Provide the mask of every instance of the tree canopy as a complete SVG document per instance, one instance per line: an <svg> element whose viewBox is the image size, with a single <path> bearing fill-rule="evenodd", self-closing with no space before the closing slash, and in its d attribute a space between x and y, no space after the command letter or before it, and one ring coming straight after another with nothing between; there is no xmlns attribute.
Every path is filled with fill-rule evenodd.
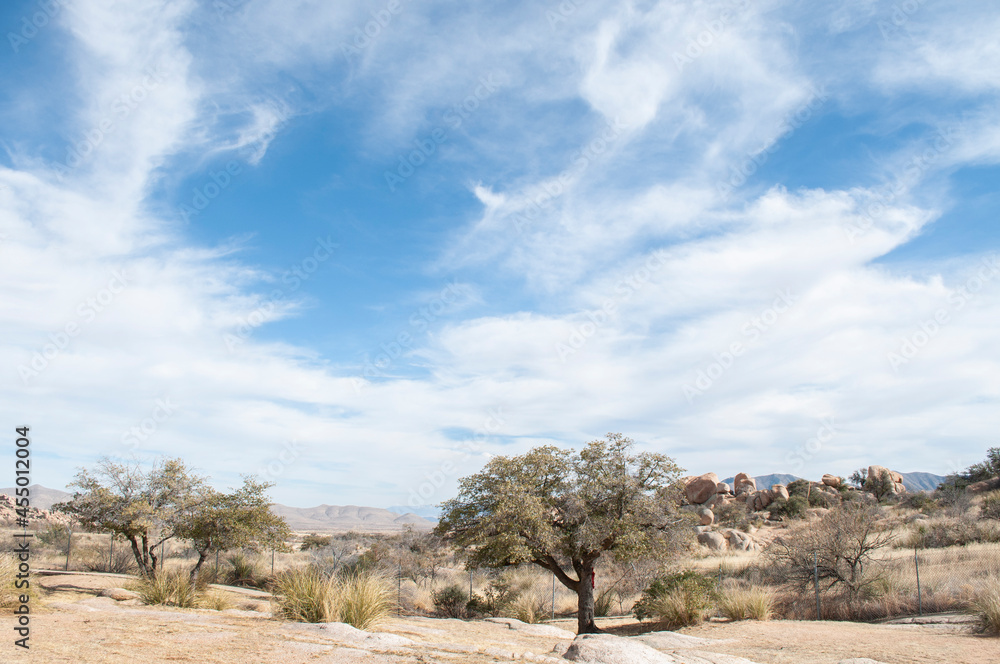
<svg viewBox="0 0 1000 664"><path fill-rule="evenodd" d="M592 576L596 562L604 553L623 561L646 555L658 556L676 550L690 530L679 528L689 520L678 512L681 488L678 482L681 470L671 458L658 453L633 453L634 441L614 432L605 438L588 443L579 453L550 446L538 447L521 456L495 456L480 472L460 480L459 496L442 504L444 515L436 531L466 553L470 567L498 567L531 563L551 571L561 583L578 594L578 628L580 633L595 632Z"/></svg>

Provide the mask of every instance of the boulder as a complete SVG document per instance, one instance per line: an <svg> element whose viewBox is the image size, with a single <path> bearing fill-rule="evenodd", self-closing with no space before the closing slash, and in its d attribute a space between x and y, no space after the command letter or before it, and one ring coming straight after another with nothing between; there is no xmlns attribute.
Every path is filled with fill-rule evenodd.
<svg viewBox="0 0 1000 664"><path fill-rule="evenodd" d="M904 480L903 476L897 471L890 470L889 472L891 480L896 484L903 484Z"/></svg>
<svg viewBox="0 0 1000 664"><path fill-rule="evenodd" d="M701 476L688 484L685 489L686 499L693 504L700 504L704 503L716 494L717 479L705 476ZM714 472L707 475L714 476Z"/></svg>
<svg viewBox="0 0 1000 664"><path fill-rule="evenodd" d="M787 500L789 499L789 493L787 489L784 485L780 484L776 484L771 487L770 491L775 499L780 498Z"/></svg>
<svg viewBox="0 0 1000 664"><path fill-rule="evenodd" d="M700 519L699 525L704 526L711 526L714 522L714 515L713 511L709 508L705 507L701 507L696 512Z"/></svg>
<svg viewBox="0 0 1000 664"><path fill-rule="evenodd" d="M754 492L748 500L747 505L750 506L753 511L761 511L767 508L773 501L775 497L771 490L763 490Z"/></svg>
<svg viewBox="0 0 1000 664"><path fill-rule="evenodd" d="M907 491L905 484L901 482L893 483L893 494L899 494L906 493Z"/></svg>
<svg viewBox="0 0 1000 664"><path fill-rule="evenodd" d="M717 505L723 502L724 496L721 494L715 494L707 500L700 506L706 507L710 509L714 509Z"/></svg>
<svg viewBox="0 0 1000 664"><path fill-rule="evenodd" d="M675 664L678 660L638 641L609 634L582 634L577 636L563 656L565 660L587 664Z"/></svg>
<svg viewBox="0 0 1000 664"><path fill-rule="evenodd" d="M98 597L108 597L116 601L124 601L138 599L141 597L139 593L121 588L107 588L102 590L98 593Z"/></svg>
<svg viewBox="0 0 1000 664"><path fill-rule="evenodd" d="M496 617L484 618L485 621L506 625L510 630L534 636L570 640L574 639L577 634L551 625L529 624L519 620L511 618Z"/></svg>
<svg viewBox="0 0 1000 664"><path fill-rule="evenodd" d="M747 533L734 529L729 529L721 532L727 541L729 549L743 551L756 551L758 546L755 540Z"/></svg>
<svg viewBox="0 0 1000 664"><path fill-rule="evenodd" d="M723 494L723 495L731 493L730 485L724 482L720 482L717 484L716 493L719 494Z"/></svg>
<svg viewBox="0 0 1000 664"><path fill-rule="evenodd" d="M742 493L751 493L757 490L756 482L754 478L747 477L744 473L739 474L734 481L734 492L738 495Z"/></svg>
<svg viewBox="0 0 1000 664"><path fill-rule="evenodd" d="M703 532L698 535L698 542L708 547L710 550L721 551L726 549L728 545L727 539L717 532Z"/></svg>
<svg viewBox="0 0 1000 664"><path fill-rule="evenodd" d="M841 483L841 479L840 477L828 474L824 474L821 481L825 485L830 487L835 488L839 487Z"/></svg>
<svg viewBox="0 0 1000 664"><path fill-rule="evenodd" d="M1000 489L1000 476L985 480L971 484L966 487L966 492L976 494L988 492L993 490Z"/></svg>

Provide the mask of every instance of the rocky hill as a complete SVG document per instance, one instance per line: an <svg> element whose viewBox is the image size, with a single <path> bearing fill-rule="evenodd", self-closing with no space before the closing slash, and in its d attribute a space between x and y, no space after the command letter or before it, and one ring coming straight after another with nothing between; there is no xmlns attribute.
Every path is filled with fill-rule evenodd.
<svg viewBox="0 0 1000 664"><path fill-rule="evenodd" d="M43 510L51 510L53 504L64 501L70 498L71 494L67 492L48 488L38 484L29 485L30 495L29 496L31 507ZM0 494L5 494L12 497L16 495L16 488L0 488Z"/></svg>
<svg viewBox="0 0 1000 664"><path fill-rule="evenodd" d="M315 532L344 532L352 530L366 532L387 532L400 531L409 526L416 530L428 530L434 527L435 523L412 513L399 515L385 509L355 506L338 506L322 505L310 508L297 508L276 504L271 507L275 514L286 519L293 530Z"/></svg>

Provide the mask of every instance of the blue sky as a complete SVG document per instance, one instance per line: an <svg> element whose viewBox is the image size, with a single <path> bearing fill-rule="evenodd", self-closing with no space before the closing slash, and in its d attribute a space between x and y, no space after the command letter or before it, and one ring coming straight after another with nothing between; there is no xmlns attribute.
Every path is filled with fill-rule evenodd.
<svg viewBox="0 0 1000 664"><path fill-rule="evenodd" d="M452 496L457 481L496 454L517 454L542 443L574 446L618 430L693 472L843 474L870 463L943 474L980 460L995 438L1000 390L998 229L1000 158L1000 14L986 2L947 7L925 2L498 2L318 2L247 0L112 3L8 2L0 10L6 43L0 50L0 355L3 422L32 425L39 456L33 480L59 488L100 456L180 455L225 487L254 472L274 482L274 499L289 504L427 505Z"/></svg>

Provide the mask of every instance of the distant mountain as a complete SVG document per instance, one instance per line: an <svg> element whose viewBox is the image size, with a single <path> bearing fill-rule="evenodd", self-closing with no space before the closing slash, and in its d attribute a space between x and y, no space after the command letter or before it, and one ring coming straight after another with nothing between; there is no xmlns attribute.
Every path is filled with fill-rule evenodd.
<svg viewBox="0 0 1000 664"><path fill-rule="evenodd" d="M345 532L349 531L372 532L398 532L409 526L416 530L431 530L435 523L413 513L400 515L385 509L355 506L336 506L322 505L310 508L298 508L275 504L272 507L272 512L284 518L293 530L313 532Z"/></svg>
<svg viewBox="0 0 1000 664"><path fill-rule="evenodd" d="M38 484L28 486L30 493L29 498L31 507L39 509L50 510L53 504L68 500L72 494L62 491L48 488ZM6 494L13 497L16 496L16 488L0 488L0 494Z"/></svg>
<svg viewBox="0 0 1000 664"><path fill-rule="evenodd" d="M789 474L776 473L772 474L753 477L759 490L765 489L769 489L776 484L782 484L786 486L791 482L802 478ZM721 480L732 486L736 476Z"/></svg>
<svg viewBox="0 0 1000 664"><path fill-rule="evenodd" d="M912 472L910 473L901 473L904 485L908 491L912 492L923 491L932 491L936 489L938 485L944 481L947 477L925 472Z"/></svg>
<svg viewBox="0 0 1000 664"><path fill-rule="evenodd" d="M436 522L440 520L440 509L435 506L422 506L418 507L402 506L390 506L386 509L398 515L415 514L431 521Z"/></svg>

